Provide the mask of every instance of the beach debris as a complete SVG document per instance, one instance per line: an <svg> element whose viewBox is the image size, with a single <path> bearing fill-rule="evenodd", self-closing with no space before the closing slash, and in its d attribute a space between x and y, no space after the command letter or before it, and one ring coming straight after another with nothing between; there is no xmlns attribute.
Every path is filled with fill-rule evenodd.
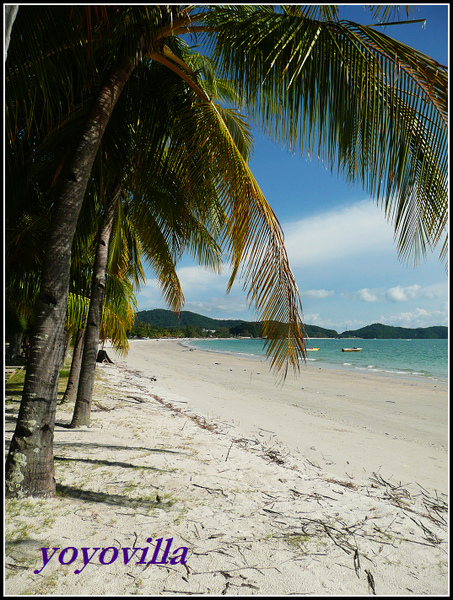
<svg viewBox="0 0 453 600"><path fill-rule="evenodd" d="M146 400L140 397L134 396L128 396L125 398L129 398L133 400L134 400L139 403L145 403L146 401Z"/></svg>
<svg viewBox="0 0 453 600"><path fill-rule="evenodd" d="M373 487L377 487L376 484L380 485L386 488L385 495L391 502L392 504L401 508L408 508L410 504L411 500L411 495L409 491L403 487L401 482L397 485L384 480L380 474L373 472L373 478L369 478L376 483Z"/></svg>
<svg viewBox="0 0 453 600"><path fill-rule="evenodd" d="M264 431L265 432L274 434L275 432L271 430L268 430L260 427L258 428L260 431Z"/></svg>
<svg viewBox="0 0 453 600"><path fill-rule="evenodd" d="M324 480L327 481L327 482L337 484L347 488L355 490L357 487L355 484L349 481L341 481L331 478L329 478Z"/></svg>
<svg viewBox="0 0 453 600"><path fill-rule="evenodd" d="M203 486L198 484L192 483L192 485L199 488L204 489L210 493L216 493L214 492L221 493L223 496L228 497L223 490L224 489L218 488L210 488L206 486Z"/></svg>
<svg viewBox="0 0 453 600"><path fill-rule="evenodd" d="M232 441L227 453L225 460L225 462L227 461L232 447L234 443L234 440Z"/></svg>
<svg viewBox="0 0 453 600"><path fill-rule="evenodd" d="M289 491L295 495L297 497L302 498L306 501L316 500L317 503L320 504L320 500L327 500L336 501L339 499L324 495L317 492L313 492L309 494L300 492L296 489L290 488Z"/></svg>
<svg viewBox="0 0 453 600"><path fill-rule="evenodd" d="M321 469L320 465L307 458L306 457L305 461L313 467L320 470Z"/></svg>
<svg viewBox="0 0 453 600"><path fill-rule="evenodd" d="M283 459L278 451L270 449L265 452L265 456L268 458L272 461L282 466L285 462L285 460Z"/></svg>
<svg viewBox="0 0 453 600"><path fill-rule="evenodd" d="M360 576L360 562L358 549L356 549L354 553L354 566L356 574L359 579Z"/></svg>
<svg viewBox="0 0 453 600"><path fill-rule="evenodd" d="M417 482L416 483L422 489L423 502L424 506L427 511L427 515L433 523L441 527L445 527L448 525L447 521L440 513L444 512L448 514L448 503L443 499L439 497L439 496L436 490L435 497L429 493L426 489Z"/></svg>
<svg viewBox="0 0 453 600"><path fill-rule="evenodd" d="M410 517L411 520L422 529L425 535L425 539L429 542L434 545L437 545L443 542L440 538L425 525L419 520L414 519L416 518Z"/></svg>
<svg viewBox="0 0 453 600"><path fill-rule="evenodd" d="M367 569L365 569L365 573L367 574L367 580L369 588L369 589L373 595L376 595L375 585L374 578L371 572Z"/></svg>

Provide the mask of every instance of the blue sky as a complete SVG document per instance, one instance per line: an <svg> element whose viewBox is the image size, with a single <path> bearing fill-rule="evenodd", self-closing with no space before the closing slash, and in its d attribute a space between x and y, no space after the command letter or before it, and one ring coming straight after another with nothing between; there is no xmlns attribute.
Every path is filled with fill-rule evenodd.
<svg viewBox="0 0 453 600"><path fill-rule="evenodd" d="M448 325L448 277L444 266L439 260L440 247L415 268L399 261L392 227L386 220L382 211L359 186L350 186L317 161L291 154L270 140L258 130L254 128L255 148L250 168L282 226L289 258L301 295L305 323L335 329L340 332L377 322L404 327L424 327L434 325ZM178 269L185 297L184 309L219 319L229 318L255 320L257 315L253 308L247 308L246 296L238 282L227 296L228 266L220 276L208 272L184 257ZM442 64L448 64L448 5L430 5L414 7L413 19L426 18L426 24L407 24L385 28L387 34L429 55ZM166 308L152 273L148 273L147 283L137 294L138 309ZM340 7L340 17L365 23L370 22L360 5Z"/></svg>

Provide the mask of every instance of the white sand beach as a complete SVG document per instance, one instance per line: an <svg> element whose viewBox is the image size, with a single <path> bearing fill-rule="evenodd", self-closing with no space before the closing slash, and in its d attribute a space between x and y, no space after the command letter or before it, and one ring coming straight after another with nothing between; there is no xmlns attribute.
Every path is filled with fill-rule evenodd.
<svg viewBox="0 0 453 600"><path fill-rule="evenodd" d="M98 365L91 428L68 430L73 408L65 406L58 407L54 448L58 496L50 500L28 499L7 502L5 516L6 552L5 593L9 595L369 595L449 595L447 528L448 456L448 385L434 380L407 379L308 366L280 387L264 361L190 349L172 340L132 341L126 358L106 348L114 363ZM7 421L7 445L15 425Z"/></svg>

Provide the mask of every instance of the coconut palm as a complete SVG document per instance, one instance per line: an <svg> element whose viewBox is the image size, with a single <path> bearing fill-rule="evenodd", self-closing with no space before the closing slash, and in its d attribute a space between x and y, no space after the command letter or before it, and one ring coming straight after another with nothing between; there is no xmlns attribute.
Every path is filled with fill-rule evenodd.
<svg viewBox="0 0 453 600"><path fill-rule="evenodd" d="M100 337L104 339L108 338L117 351L126 353L129 345L127 333L133 325L136 311L136 302L132 280L141 272L141 263L137 264L135 260L128 265L128 269L124 271L108 268L105 275L105 301L103 307L102 318L100 330ZM78 294L70 293L68 299L67 328L73 350L70 371L67 386L64 394L61 403L70 403L76 400L81 369L87 319L92 298ZM96 339L96 349L98 344Z"/></svg>
<svg viewBox="0 0 453 600"><path fill-rule="evenodd" d="M55 378L61 358L62 325L66 308L71 247L79 212L101 140L119 97L148 59L165 65L186 83L199 124L184 146L197 159L201 174L208 164L228 220L223 243L233 267L231 283L241 270L249 299L267 322L268 350L274 366L286 372L289 364L296 367L304 349L297 288L288 264L280 228L232 138L220 106L211 101L196 74L183 60L177 37L186 34L203 35L224 78L235 80L251 115L294 148L298 141L302 150L316 151L330 166L336 164L347 179L361 181L383 205L387 216L393 218L402 257L442 241L446 220L446 158L447 68L369 27L340 22L332 7L295 7L219 6L188 7L174 6L104 7L98 16L99 27L73 30L65 12L52 13L52 35L46 28L45 52L36 57L33 36L20 36L20 52L13 30L8 55L15 81L16 97L28 101L20 90L31 90L28 63L44 89L49 76L48 59L58 53L54 68L66 88L47 98L40 120L51 125L74 107L73 96L91 97L91 110L59 178L38 307L30 373L27 377L21 409L8 460L7 475L9 493L52 493L51 443L54 418ZM7 114L8 131L17 131L14 106ZM27 27L27 17L21 18L21 7L14 27ZM35 113L28 109L27 127L33 128ZM31 32L44 18L35 14ZM83 60L81 49L89 48L89 60ZM97 85L82 86L88 75ZM37 105L42 98L39 92L32 97ZM25 445L31 457L22 460ZM110 73L101 83L99 73ZM34 477L38 464L41 477Z"/></svg>
<svg viewBox="0 0 453 600"><path fill-rule="evenodd" d="M218 63L220 74L233 80L244 94L249 112L277 139L309 155L316 154L327 165L338 170L349 182L359 181L383 207L387 218L393 221L400 257L416 261L445 238L440 257L446 258L447 190L447 150L448 80L447 68L421 53L379 32L376 27L341 21L332 7L326 7L328 20L320 20L316 13L319 7L287 6L277 15L273 7L239 5L218 7L204 15L204 22L214 30L204 36ZM376 16L391 17L390 7L374 7Z"/></svg>
<svg viewBox="0 0 453 600"><path fill-rule="evenodd" d="M207 194L206 180L202 185L190 179L196 165L189 157L181 155L180 133L171 135L172 129L181 128L177 119L167 112L176 108L178 114L186 101L186 85L165 69L150 63L142 74L139 83L130 87L120 100L115 117L111 119L102 143L100 176L103 182L95 186L105 190L110 172L119 183L111 194L102 223L96 255L80 379L71 427L89 425L91 401L102 313L102 301L107 263L107 250L113 225L113 210L117 212L117 232L112 244L111 263L118 272L129 270L130 250L124 243L124 238L133 239L125 234L124 226L128 223L132 226L133 237L138 240L139 246L134 253L135 257L141 254L154 266L168 304L177 312L183 304L183 295L175 270L176 262L186 248L194 252L200 263L208 267L219 268L220 254L219 248L207 226L207 214L212 215L216 190L211 186ZM152 89L159 84L159 93L153 94L146 103L141 102L143 90ZM165 85L161 79L169 74L172 80ZM165 126L156 128L156 111L158 121ZM121 228L122 235L118 235L118 223ZM123 202L117 202L123 196Z"/></svg>

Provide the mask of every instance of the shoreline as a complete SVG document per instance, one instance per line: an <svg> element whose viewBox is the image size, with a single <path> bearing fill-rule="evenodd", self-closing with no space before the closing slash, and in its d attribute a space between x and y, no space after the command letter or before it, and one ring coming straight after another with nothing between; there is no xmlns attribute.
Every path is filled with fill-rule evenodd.
<svg viewBox="0 0 453 600"><path fill-rule="evenodd" d="M417 464L418 483L403 481L402 485L384 469L373 472L361 466L356 473L352 460L344 473L342 462L360 440L374 453L382 451L377 441L390 442L377 431L364 430L354 422L354 411L346 414L342 402L367 417L367 411L358 403L364 388L351 387L350 378L320 372L297 386L305 388L304 405L290 406L264 363L223 358L217 361L205 353L181 348L177 343L146 343L132 344L128 358L106 349L116 364L97 364L91 427L69 430L73 407L59 405L54 440L57 494L54 498L8 501L5 509L6 593L13 595L247 595L446 595L449 589L448 556L447 495L426 483L435 451L429 444L418 443L425 457ZM312 441L300 438L301 451L291 450L276 430L281 416L291 429L297 429L292 416L297 414L318 448L306 447ZM350 397L330 396L332 385L350 390ZM397 440L405 449L417 447L417 441ZM314 411L321 398L326 415ZM8 419L7 440L13 431L13 422ZM334 434L343 441L336 450ZM413 430L421 415L416 412ZM437 434L422 428L424 435Z"/></svg>
<svg viewBox="0 0 453 600"><path fill-rule="evenodd" d="M439 375L427 374L414 371L385 369L384 367L367 367L355 366L346 362L341 363L337 362L331 362L318 354L314 357L308 355L305 363L301 360L301 369L309 365L309 363L315 363L314 366L336 370L339 372L349 371L354 373L356 371L399 378L401 379L439 382L441 384L448 385L449 380L448 375ZM204 348L193 346L193 348L202 351L230 355L234 355L237 353L213 349ZM183 338L178 340L189 345L192 340L197 341L205 341L205 338ZM243 356L255 357L262 360L261 356L243 353ZM142 341L151 341L157 338L150 338L147 340L131 340L135 342ZM318 338L316 339L329 340L333 338ZM214 340L219 340L223 338L210 338ZM239 339L253 339L251 338L236 338ZM173 342L177 339L173 337ZM344 358L346 361L347 354Z"/></svg>
<svg viewBox="0 0 453 600"><path fill-rule="evenodd" d="M307 363L301 363L301 369L308 368L321 368L330 369L336 371L340 374L346 372L367 374L370 373L376 376L392 377L406 381L422 381L439 383L441 385L448 386L448 380L442 377L415 372L408 372L392 370L387 370L383 368L371 367L360 367L345 363L338 363L328 362L328 360L316 358L317 359L307 358ZM264 362L259 356L243 353L243 354L211 349L205 349L194 346L194 349L204 352L219 354L229 356L244 356Z"/></svg>
<svg viewBox="0 0 453 600"><path fill-rule="evenodd" d="M158 395L176 400L207 419L214 418L232 423L242 435L254 435L259 430L272 431L271 435L292 452L310 456L315 463L339 476L349 475L359 481L377 471L399 482L414 484L419 476L419 465L426 462L426 476L419 483L429 489L448 492L448 385L442 381L400 377L388 374L326 368L311 365L302 368L298 378L288 377L284 385L279 386L265 359L186 348L180 344L181 340L166 340L161 352L156 353L158 341L134 341L127 357L114 359L142 372L147 378L150 367L157 380L153 385Z"/></svg>

